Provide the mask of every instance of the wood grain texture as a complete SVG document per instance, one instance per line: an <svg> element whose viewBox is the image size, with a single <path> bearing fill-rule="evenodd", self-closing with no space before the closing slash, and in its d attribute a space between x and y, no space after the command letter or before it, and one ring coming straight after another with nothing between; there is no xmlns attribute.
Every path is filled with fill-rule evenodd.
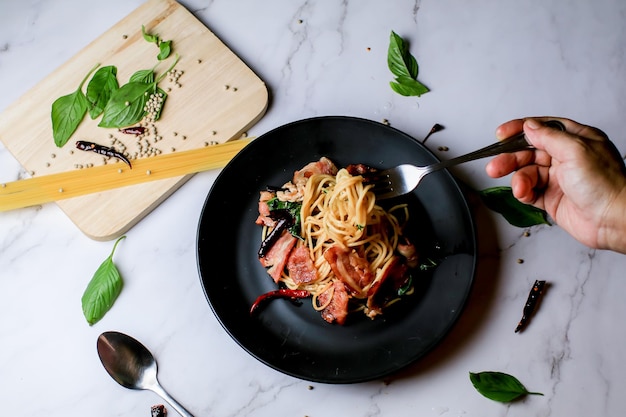
<svg viewBox="0 0 626 417"><path fill-rule="evenodd" d="M0 138L5 146L32 176L50 174L111 163L100 155L75 150L75 140L86 140L108 146L124 146L131 156L143 157L141 149L151 148L164 154L206 147L206 143L221 143L237 138L264 115L268 102L268 93L265 84L205 26L181 5L172 0L149 0L119 22L39 83L0 114ZM118 82L123 85L135 71L152 68L157 62L158 47L143 40L141 25L151 34L157 34L164 40L172 40L173 51L181 56L176 69L183 72L178 81L165 77L159 86L169 93L160 119L142 143L133 135L124 134L116 130L97 127L100 118L93 120L87 115L68 143L62 148L57 148L53 141L50 114L52 102L57 98L75 91L82 79L95 64L116 66ZM185 175L64 200L56 203L87 236L97 240L110 240L122 235L169 196L191 176ZM157 76L164 72L174 60L173 56L156 67Z"/></svg>

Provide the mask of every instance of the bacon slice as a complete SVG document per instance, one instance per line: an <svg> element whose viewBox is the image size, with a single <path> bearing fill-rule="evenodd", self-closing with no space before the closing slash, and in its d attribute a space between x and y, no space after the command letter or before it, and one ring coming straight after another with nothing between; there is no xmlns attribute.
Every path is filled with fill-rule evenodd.
<svg viewBox="0 0 626 417"><path fill-rule="evenodd" d="M326 157L322 157L319 161L309 163L301 169L295 172L293 177L292 182L296 187L299 195L303 195L304 189L309 178L316 174L320 174L337 175L338 170L332 161Z"/></svg>
<svg viewBox="0 0 626 417"><path fill-rule="evenodd" d="M294 173L293 181L292 182L297 185L303 178L305 180L316 174L321 174L336 175L338 171L337 167L334 164L331 160L325 157L321 157L319 161L309 163L299 170Z"/></svg>
<svg viewBox="0 0 626 417"><path fill-rule="evenodd" d="M395 256L383 271L379 280L372 285L368 291L367 308L366 316L373 318L377 315L382 313L382 309L385 303L397 293L398 289L404 285L407 279L408 266L401 257Z"/></svg>
<svg viewBox="0 0 626 417"><path fill-rule="evenodd" d="M361 175L369 173L373 173L378 172L378 169L369 166L364 164L358 163L360 164L351 164L346 167L346 169L350 175L354 176Z"/></svg>
<svg viewBox="0 0 626 417"><path fill-rule="evenodd" d="M416 246L405 237L403 237L397 245L397 249L398 253L405 257L407 264L409 268L417 268L419 264L419 255Z"/></svg>
<svg viewBox="0 0 626 417"><path fill-rule="evenodd" d="M363 296L363 289L373 281L374 275L369 269L369 264L367 260L359 255L356 251L336 245L328 249L324 254L325 259L329 262L331 268L335 276L345 284L352 294Z"/></svg>
<svg viewBox="0 0 626 417"><path fill-rule="evenodd" d="M284 269L290 254L297 241L295 237L285 230L280 237L274 244L265 256L259 259L261 264L268 269L267 271L274 280L277 283Z"/></svg>
<svg viewBox="0 0 626 417"><path fill-rule="evenodd" d="M275 221L269 217L270 213L270 210L267 202L273 198L274 198L275 194L271 192L267 191L261 191L258 205L259 215L257 218L255 223L258 225L263 225L271 227L275 226Z"/></svg>
<svg viewBox="0 0 626 417"><path fill-rule="evenodd" d="M315 281L319 275L310 256L309 251L305 246L300 246L292 251L287 262L287 267L290 276L296 284L303 284Z"/></svg>
<svg viewBox="0 0 626 417"><path fill-rule="evenodd" d="M329 304L321 311L321 315L324 320L330 323L336 323L340 325L344 325L348 314L348 303L349 297L344 284L339 281L334 281L333 286L324 292L318 295L317 301L319 306L325 305L327 303Z"/></svg>

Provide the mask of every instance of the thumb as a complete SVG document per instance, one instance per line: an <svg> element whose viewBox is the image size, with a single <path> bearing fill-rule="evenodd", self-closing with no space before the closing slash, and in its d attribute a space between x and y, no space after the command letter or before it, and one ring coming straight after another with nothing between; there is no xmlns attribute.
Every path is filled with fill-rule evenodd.
<svg viewBox="0 0 626 417"><path fill-rule="evenodd" d="M547 126L537 119L530 118L525 120L523 127L524 131L529 142L537 149L545 151L552 157L558 160L565 158L572 142L569 133Z"/></svg>

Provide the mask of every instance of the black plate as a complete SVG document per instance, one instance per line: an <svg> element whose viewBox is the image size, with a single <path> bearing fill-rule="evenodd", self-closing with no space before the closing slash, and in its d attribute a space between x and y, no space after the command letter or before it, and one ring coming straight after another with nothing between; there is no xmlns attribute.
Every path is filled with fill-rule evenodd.
<svg viewBox="0 0 626 417"><path fill-rule="evenodd" d="M299 304L288 300L274 300L251 318L249 310L256 297L277 287L256 258L262 229L254 224L258 213L259 191L270 185L281 185L290 179L294 171L326 155L340 167L352 163L363 163L376 167L391 167L401 163L425 164L437 161L432 153L408 135L377 122L347 117L321 117L291 123L260 136L238 154L218 176L205 202L198 228L198 265L204 291L213 311L224 328L239 345L260 361L283 373L306 380L328 383L351 383L376 379L397 371L421 357L442 339L459 316L468 296L475 272L476 248L473 222L465 199L452 176L446 170L428 175L416 191L401 199L409 203L411 210L411 232L428 250L437 245L440 249L434 254L441 262L432 272L422 277L416 294L402 300L373 321L360 314L342 326L328 324L312 308L308 299Z"/></svg>

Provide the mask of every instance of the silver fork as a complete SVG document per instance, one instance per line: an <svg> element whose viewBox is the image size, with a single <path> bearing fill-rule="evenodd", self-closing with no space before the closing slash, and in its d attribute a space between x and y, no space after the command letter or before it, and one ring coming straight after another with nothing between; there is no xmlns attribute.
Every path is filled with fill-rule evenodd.
<svg viewBox="0 0 626 417"><path fill-rule="evenodd" d="M426 166L416 166L409 164L403 164L386 170L363 174L365 183L374 185L372 190L376 195L376 199L386 199L396 197L413 191L425 176L433 172L467 162L504 153L510 153L533 148L526 139L525 134L522 132L511 137L467 154L448 160L443 161ZM548 126L565 132L564 126L560 121L552 120L545 123Z"/></svg>

